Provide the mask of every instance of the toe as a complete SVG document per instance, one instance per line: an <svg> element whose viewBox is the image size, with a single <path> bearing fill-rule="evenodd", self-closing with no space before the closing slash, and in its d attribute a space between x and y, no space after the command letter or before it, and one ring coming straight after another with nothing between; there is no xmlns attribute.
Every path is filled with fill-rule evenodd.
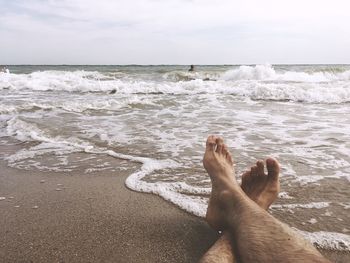
<svg viewBox="0 0 350 263"><path fill-rule="evenodd" d="M252 168L251 166L251 175L252 177L256 177L258 174L258 167L257 166L253 166Z"/></svg>
<svg viewBox="0 0 350 263"><path fill-rule="evenodd" d="M216 137L214 135L210 135L207 139L206 144L206 150L211 151L215 151L217 143L216 145Z"/></svg>
<svg viewBox="0 0 350 263"><path fill-rule="evenodd" d="M273 179L277 179L279 175L280 168L279 164L276 160L272 158L268 158L266 161L267 168L268 172L268 176L272 178Z"/></svg>
<svg viewBox="0 0 350 263"><path fill-rule="evenodd" d="M217 137L219 138L216 138L216 142L217 146L216 151L218 153L222 153L222 152L224 145L223 139L221 137Z"/></svg>
<svg viewBox="0 0 350 263"><path fill-rule="evenodd" d="M251 171L245 171L247 172L243 173L242 178L242 184L241 182L242 188L245 188L248 184L249 186L249 184L251 177Z"/></svg>
<svg viewBox="0 0 350 263"><path fill-rule="evenodd" d="M257 169L257 173L259 176L263 176L265 175L264 170L264 162L262 160L258 160L260 161L257 161L256 165Z"/></svg>
<svg viewBox="0 0 350 263"><path fill-rule="evenodd" d="M228 162L232 165L233 165L233 159L231 153L227 150L226 154L226 158Z"/></svg>
<svg viewBox="0 0 350 263"><path fill-rule="evenodd" d="M223 143L222 152L225 156L228 152L228 149L226 145L224 144Z"/></svg>

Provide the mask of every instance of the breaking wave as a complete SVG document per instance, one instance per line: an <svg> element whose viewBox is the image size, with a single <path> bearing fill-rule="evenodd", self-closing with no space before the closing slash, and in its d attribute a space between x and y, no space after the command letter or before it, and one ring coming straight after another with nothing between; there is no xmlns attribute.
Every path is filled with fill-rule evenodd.
<svg viewBox="0 0 350 263"><path fill-rule="evenodd" d="M221 72L200 72L192 73L175 71L164 73L158 73L160 78L147 78L131 76L123 77L95 71L39 71L27 74L0 73L0 91L6 92L6 90L17 91L27 90L35 92L41 91L88 93L94 92L107 93L132 94L182 94L186 95L203 94L225 94L257 100L290 101L312 103L345 103L350 102L350 70L298 71L289 71L277 70L269 65L257 65L255 66L242 66Z"/></svg>
<svg viewBox="0 0 350 263"><path fill-rule="evenodd" d="M294 82L320 83L322 82L345 81L350 81L350 70L341 71L337 70L329 70L308 72L294 71L277 72L271 65L257 65L255 66L241 66L238 68L230 70L226 72L222 75L222 79L229 80L250 80L271 81Z"/></svg>

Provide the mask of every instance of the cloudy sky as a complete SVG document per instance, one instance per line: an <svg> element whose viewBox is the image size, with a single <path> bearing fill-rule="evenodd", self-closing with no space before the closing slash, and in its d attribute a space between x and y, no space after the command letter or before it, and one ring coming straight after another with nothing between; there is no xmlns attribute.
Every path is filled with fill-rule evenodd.
<svg viewBox="0 0 350 263"><path fill-rule="evenodd" d="M346 0L193 0L0 0L0 64L239 64L276 63L350 63L350 1Z"/></svg>

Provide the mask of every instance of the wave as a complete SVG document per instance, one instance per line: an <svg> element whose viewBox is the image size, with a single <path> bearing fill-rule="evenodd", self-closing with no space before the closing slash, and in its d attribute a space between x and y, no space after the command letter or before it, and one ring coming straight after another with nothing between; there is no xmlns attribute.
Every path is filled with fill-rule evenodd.
<svg viewBox="0 0 350 263"><path fill-rule="evenodd" d="M183 81L189 81L198 79L201 80L216 80L220 78L221 76L219 73L206 71L200 72L195 72L177 71L170 71L172 72L167 72L162 75L163 79L172 81L176 82Z"/></svg>
<svg viewBox="0 0 350 263"><path fill-rule="evenodd" d="M135 105L155 105L150 99L138 97L137 95L124 98L115 99L113 98L109 99L103 98L96 98L88 100L89 99L83 100L79 99L75 100L61 100L41 102L27 102L14 105L6 105L4 104L0 105L0 114L9 114L25 112L34 112L40 110L44 110L46 111L60 109L69 112L73 112L80 113L86 111L97 111L102 110L113 111L118 110L122 108L128 107L132 107Z"/></svg>
<svg viewBox="0 0 350 263"><path fill-rule="evenodd" d="M0 73L0 89L22 90L45 91L53 91L84 92L84 91L88 92L108 90L113 89L110 87L105 88L104 86L99 84L104 82L108 83L108 81L102 81L109 77L98 72L76 71L72 72L68 71L39 71L27 74Z"/></svg>
<svg viewBox="0 0 350 263"><path fill-rule="evenodd" d="M314 73L288 71L284 72L278 72L272 67L268 65L258 65L256 66L244 66L224 72L216 81L205 81L201 78L206 75L194 75L194 79L189 80L173 81L164 80L160 81L145 79L136 79L129 76L116 78L97 72L76 71L72 72L60 71L48 71L34 72L30 74L22 74L0 73L0 91L19 92L26 90L37 92L42 91L84 93L98 92L112 95L117 94L156 94L185 95L208 94L226 94L254 100L303 102L310 103L350 103L350 70L339 72L312 72ZM188 73L184 73L183 77L188 77ZM172 73L177 77L178 72Z"/></svg>
<svg viewBox="0 0 350 263"><path fill-rule="evenodd" d="M230 70L224 73L221 77L222 79L227 80L233 81L240 80L249 80L272 81L295 82L301 82L318 83L322 82L345 81L350 81L350 70L342 71L341 72L333 70L328 71L310 72L290 71L282 72L278 72L270 65L257 65L255 66L241 66L238 68Z"/></svg>

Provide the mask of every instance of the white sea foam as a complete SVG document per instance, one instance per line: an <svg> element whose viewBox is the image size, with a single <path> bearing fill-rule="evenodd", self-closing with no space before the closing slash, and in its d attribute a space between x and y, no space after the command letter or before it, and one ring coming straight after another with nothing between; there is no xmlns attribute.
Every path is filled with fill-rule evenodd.
<svg viewBox="0 0 350 263"><path fill-rule="evenodd" d="M316 175L312 176L298 176L293 180L296 182L300 183L301 187L302 186L306 185L310 183L314 183L319 181L325 179L324 176Z"/></svg>
<svg viewBox="0 0 350 263"><path fill-rule="evenodd" d="M343 206L343 208L347 210L348 209L350 209L350 203L340 203L341 206Z"/></svg>
<svg viewBox="0 0 350 263"><path fill-rule="evenodd" d="M22 168L33 167L39 170L60 171L70 172L72 168L67 167L67 160L65 155L76 152L85 152L94 147L88 143L76 138L66 139L59 136L55 137L51 137L43 131L39 129L36 125L28 123L16 117L14 117L7 121L7 134L12 136L17 139L25 142L29 141L40 142L32 147L22 149L13 154L8 155L4 157L10 166ZM39 162L31 161L35 157L48 154L59 156L62 158L57 158L59 162L56 164L62 167L44 165ZM31 160L28 165L23 165L24 160Z"/></svg>
<svg viewBox="0 0 350 263"><path fill-rule="evenodd" d="M168 168L177 166L177 164L166 160L161 162L152 160L144 160L141 170L129 176L126 181L126 186L133 190L143 192L156 194L173 203L177 205L183 209L198 216L204 216L207 205L206 200L203 198L195 196L190 196L179 193L189 187L184 184L174 183L149 183L142 180L146 175L152 172L157 169Z"/></svg>
<svg viewBox="0 0 350 263"><path fill-rule="evenodd" d="M220 74L219 74L215 72L194 72L176 71L172 71L163 74L162 77L163 78L167 80L178 81L187 81L197 79L199 79L204 80L202 79L211 80L216 80L220 78L221 77Z"/></svg>
<svg viewBox="0 0 350 263"><path fill-rule="evenodd" d="M288 209L301 208L305 208L309 209L313 208L316 209L320 209L324 208L329 207L330 202L310 202L312 203L300 204L297 203L293 204L279 204L271 205L271 208L274 209Z"/></svg>
<svg viewBox="0 0 350 263"><path fill-rule="evenodd" d="M324 232L326 231L313 232L301 231L296 229L296 231L303 235L304 237L317 247L324 249L336 250L345 251L350 251L350 235L334 232Z"/></svg>
<svg viewBox="0 0 350 263"><path fill-rule="evenodd" d="M23 141L33 140L41 142L40 144L27 149L23 149L5 158L11 165L17 162L40 155L51 153L60 155L75 152L82 152L98 154L104 154L118 158L138 162L142 164L141 170L129 176L125 184L130 188L137 191L153 193L161 196L165 199L178 205L187 211L199 216L203 216L207 204L203 198L187 196L180 192L203 194L208 194L209 189L203 188L196 188L180 182L168 183L147 183L141 179L154 171L169 168L176 168L179 164L172 160L155 160L150 158L140 157L122 154L114 151L95 147L85 142L75 139L68 140L58 137L54 138L50 137L33 125L31 125L15 117L8 121L7 129L8 133ZM41 169L38 165L36 168Z"/></svg>
<svg viewBox="0 0 350 263"><path fill-rule="evenodd" d="M338 179L343 177L347 178L348 175L338 172L336 175L323 176L317 175L300 176L296 176L293 182L297 182L298 183L302 186L312 183L315 183L322 180L331 178Z"/></svg>
<svg viewBox="0 0 350 263"><path fill-rule="evenodd" d="M86 98L82 99L80 98L73 100L65 100L59 99L43 102L36 102L28 101L23 103L19 103L15 105L6 105L4 104L0 105L0 114L10 114L23 112L27 111L42 110L50 110L61 109L65 111L72 112L83 112L89 110L105 110L114 111L120 109L124 107L128 107L139 104L142 105L151 105L155 104L151 100L137 96L132 94L128 97L122 99L118 99L110 98L109 99L103 98Z"/></svg>
<svg viewBox="0 0 350 263"><path fill-rule="evenodd" d="M318 221L314 218L310 218L312 219L308 220L308 223L313 224L317 223Z"/></svg>
<svg viewBox="0 0 350 263"><path fill-rule="evenodd" d="M235 69L229 70L222 75L222 78L226 80L252 80L275 81L279 81L302 82L311 82L316 83L320 82L341 81L346 81L350 80L350 70L339 73L327 72L312 72L314 73L302 72L291 71L283 72L277 72L271 65L267 64L266 65L246 66L241 66Z"/></svg>
<svg viewBox="0 0 350 263"><path fill-rule="evenodd" d="M189 81L181 81L175 82L124 78L120 79L108 78L102 74L97 72L76 71L72 72L60 71L48 71L36 72L29 74L8 74L4 73L0 74L0 89L21 90L44 91L89 92L106 92L114 91L120 94L146 94L153 93L176 94L198 94L209 93L230 94L241 97L250 98L256 100L287 100L314 103L339 103L350 102L350 71L346 71L341 73L317 73L293 72L277 73L271 66L265 65L260 65L253 67L245 66L226 72L218 81L204 81L201 79L196 79Z"/></svg>
<svg viewBox="0 0 350 263"><path fill-rule="evenodd" d="M292 195L291 197L287 192L280 192L278 195L279 198L286 199L293 199Z"/></svg>

